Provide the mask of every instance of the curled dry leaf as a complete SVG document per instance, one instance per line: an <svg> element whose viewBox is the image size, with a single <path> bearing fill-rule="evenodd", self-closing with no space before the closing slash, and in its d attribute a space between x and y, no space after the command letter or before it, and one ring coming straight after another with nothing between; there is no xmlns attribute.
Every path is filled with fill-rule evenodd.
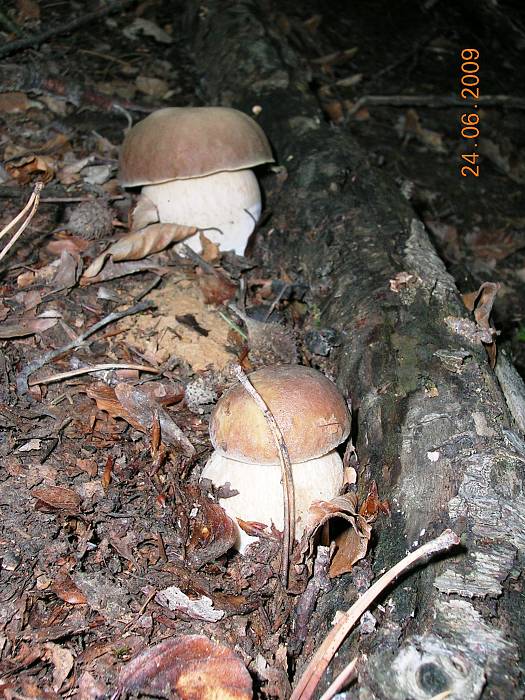
<svg viewBox="0 0 525 700"><path fill-rule="evenodd" d="M132 232L143 230L150 225L157 223L159 220L158 210L155 204L142 192L130 214L130 228Z"/></svg>
<svg viewBox="0 0 525 700"><path fill-rule="evenodd" d="M214 643L203 635L187 635L166 640L142 652L124 667L120 673L118 689L121 692L138 691L166 698L178 698L186 700L252 700L252 683L250 675L239 657L227 647Z"/></svg>
<svg viewBox="0 0 525 700"><path fill-rule="evenodd" d="M477 291L468 294L464 294L462 298L467 309L474 312L474 317L478 327L485 337L480 338L484 344L488 355L491 367L494 368L496 361L496 350L495 337L498 333L492 326L490 322L490 316L496 295L501 287L500 283L484 282Z"/></svg>
<svg viewBox="0 0 525 700"><path fill-rule="evenodd" d="M151 225L126 235L114 243L103 253L94 260L85 272L85 277L93 277L99 274L107 258L111 257L113 261L134 260L139 260L153 253L160 252L174 242L179 242L196 233L197 228L173 224L159 224Z"/></svg>
<svg viewBox="0 0 525 700"><path fill-rule="evenodd" d="M161 431L161 439L165 444L174 445L179 445L187 456L192 456L195 451L192 445L171 417L153 397L143 390L128 384L118 383L114 389L102 383L99 383L88 388L87 395L96 401L98 408L107 412L113 417L119 417L125 420L137 430L147 433L152 429L155 415L159 419Z"/></svg>
<svg viewBox="0 0 525 700"><path fill-rule="evenodd" d="M93 277L89 277L83 276L80 281L80 286L84 286L101 283L129 275L144 271L151 271L158 275L162 275L170 271L168 267L162 267L150 260L138 261L129 261L118 263L109 260L99 274Z"/></svg>
<svg viewBox="0 0 525 700"><path fill-rule="evenodd" d="M375 480L372 479L366 499L364 500L359 509L359 514L365 518L368 523L374 522L379 514L382 513L389 516L391 512L389 502L386 500L381 501L378 494L377 484Z"/></svg>
<svg viewBox="0 0 525 700"><path fill-rule="evenodd" d="M223 618L225 614L223 610L214 609L212 600L208 597L204 595L198 598L191 598L184 593L181 589L176 586L171 586L158 592L155 599L160 605L166 607L175 612L194 620L209 622L216 622Z"/></svg>
<svg viewBox="0 0 525 700"><path fill-rule="evenodd" d="M28 155L9 162L5 165L6 171L21 185L27 184L32 181L35 176L38 176L41 181L45 183L49 182L54 176L55 170L55 164L53 159L49 156L35 155Z"/></svg>
<svg viewBox="0 0 525 700"><path fill-rule="evenodd" d="M73 513L78 512L80 507L81 499L77 492L72 489L62 487L44 487L34 489L30 492L33 497L38 499L37 503L40 507L45 506L54 510L64 510Z"/></svg>
<svg viewBox="0 0 525 700"><path fill-rule="evenodd" d="M363 516L357 512L357 496L351 492L334 498L329 501L316 501L310 508L307 514L305 526L305 533L301 542L300 558L304 561L306 554L311 562L315 537L322 526L334 519L344 521L348 524L343 530L339 529L334 541L337 548L330 565L329 574L331 578L335 577L351 570L354 563L363 558L366 554L371 534L371 527Z"/></svg>

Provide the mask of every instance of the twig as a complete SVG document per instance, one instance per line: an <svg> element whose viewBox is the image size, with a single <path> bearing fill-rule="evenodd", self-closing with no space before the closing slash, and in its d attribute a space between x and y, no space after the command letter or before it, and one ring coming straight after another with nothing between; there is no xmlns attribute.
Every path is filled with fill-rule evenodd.
<svg viewBox="0 0 525 700"><path fill-rule="evenodd" d="M32 194L26 205L18 215L7 225L0 232L0 239L10 230L20 222L27 213L27 217L13 237L0 253L0 260L2 260L20 237L34 216L37 210L40 198L40 194L45 184L40 181L36 183Z"/></svg>
<svg viewBox="0 0 525 700"><path fill-rule="evenodd" d="M358 111L365 105L404 107L417 106L431 108L442 108L459 107L470 108L469 102L457 96L451 95L364 95L357 100L349 111L350 116ZM516 97L502 94L503 95L484 95L474 100L477 106L506 106L518 109L525 109L525 98Z"/></svg>
<svg viewBox="0 0 525 700"><path fill-rule="evenodd" d="M30 386L41 384L47 384L67 379L84 374L101 371L126 369L155 373L159 373L158 369L144 365L134 364L105 363L92 366L88 366L50 376L40 379L33 379L28 382Z"/></svg>
<svg viewBox="0 0 525 700"><path fill-rule="evenodd" d="M376 581L339 619L310 661L298 682L289 700L310 700L319 682L335 653L351 630L363 614L372 604L379 595L400 575L415 565L451 548L460 542L459 537L448 528L441 535L425 544L409 554Z"/></svg>
<svg viewBox="0 0 525 700"><path fill-rule="evenodd" d="M120 12L137 0L116 0L107 4L94 11L85 13L73 20L61 24L46 30L36 35L21 39L9 42L0 48L0 58L19 50L31 47L36 47L53 37L71 32L81 27L105 16L116 12Z"/></svg>
<svg viewBox="0 0 525 700"><path fill-rule="evenodd" d="M295 535L295 497L291 462L282 432L273 415L267 405L250 382L247 376L239 365L234 365L234 372L245 389L255 401L258 407L263 413L274 438L278 450L281 469L283 493L284 526L283 539L283 548L281 560L281 578L285 589L288 584L290 557Z"/></svg>
<svg viewBox="0 0 525 700"><path fill-rule="evenodd" d="M17 376L17 390L19 394L23 394L27 392L28 388L28 377L50 361L63 354L82 345L88 337L100 329L127 316L142 312L155 306L151 301L141 302L121 311L113 312L109 314L91 327L86 331L75 339L60 348L50 351L29 363Z"/></svg>
<svg viewBox="0 0 525 700"><path fill-rule="evenodd" d="M350 661L334 680L326 691L322 695L319 700L331 700L351 679L355 674L355 670L358 660L357 656Z"/></svg>

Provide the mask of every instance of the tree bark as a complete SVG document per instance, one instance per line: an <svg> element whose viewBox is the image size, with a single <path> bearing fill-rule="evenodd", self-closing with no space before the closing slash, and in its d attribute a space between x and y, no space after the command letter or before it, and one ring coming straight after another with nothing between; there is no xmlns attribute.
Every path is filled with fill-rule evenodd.
<svg viewBox="0 0 525 700"><path fill-rule="evenodd" d="M402 580L374 612L379 624L371 635L352 634L326 675L324 688L356 648L367 655L359 664L358 690L349 690L347 696L368 700L426 700L447 690L458 700L521 698L519 659L523 660L525 612L521 567L525 545L524 445L495 374L452 280L433 248L424 227L396 186L371 164L348 130L324 123L321 111L308 86L308 70L277 28L270 6L259 0L207 0L196 17L196 51L205 102L233 106L249 112L254 105L262 107L259 120L273 144L278 162L287 168L287 180L277 188L269 177L268 204L274 215L260 234L256 252L264 261L307 280L323 326L336 327L342 339L338 360L338 385L352 397L357 451L361 465L360 482L364 489L371 478L377 481L381 497L391 500L392 518L378 523L372 555L374 573L393 565L408 549L449 527L462 536L462 549ZM335 611L351 605L351 576L344 576L320 602L298 665L299 672L324 636ZM401 271L413 276L396 291L391 283Z"/></svg>

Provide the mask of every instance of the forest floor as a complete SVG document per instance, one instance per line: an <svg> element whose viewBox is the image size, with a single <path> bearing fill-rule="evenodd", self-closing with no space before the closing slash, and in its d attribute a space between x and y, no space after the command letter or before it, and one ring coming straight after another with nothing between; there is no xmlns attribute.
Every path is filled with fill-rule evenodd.
<svg viewBox="0 0 525 700"><path fill-rule="evenodd" d="M158 663L158 643L176 635L204 635L218 642L243 697L243 667L249 668L257 697L287 697L292 663L288 653L296 598L285 593L277 578L279 538L275 533L245 558L231 550L198 476L212 449L208 436L209 413L231 379L230 364L237 361L247 371L276 360L308 364L334 377L337 356L330 333L316 325L316 309L309 307L307 285L297 271L260 269L252 260L206 246L201 258L187 257L176 247L141 260L107 265L96 279L82 275L90 262L126 229L134 194L121 190L117 181L119 146L129 125L159 107L205 105L205 87L191 56L194 19L184 4L149 0L134 4L24 49L9 52L7 43L67 24L87 11L83 3L18 0L7 3L0 21L2 43L0 109L0 230L9 225L29 200L37 180L45 183L30 225L1 261L0 334L0 693L17 698L105 697L118 687L162 693L157 686L141 685L129 661L144 649L157 649L157 656L143 657L143 668ZM521 373L525 374L525 139L523 128L525 13L510 2L506 8L515 33L506 36L468 11L468 2L403 2L401 10L386 2L308 2L268 4L279 30L303 58L327 122L361 144L371 162L395 181L424 223L462 293L474 292L485 282L499 283L492 320ZM461 105L462 51L475 48L481 100L478 109ZM259 173L268 209L284 172L267 166ZM344 574L357 594L372 577L364 559ZM476 114L475 129L462 136L461 114ZM387 517L377 503L367 503L369 517ZM461 168L469 165L480 174L462 176ZM302 596L305 580L297 580L295 595ZM189 640L184 653L198 654Z"/></svg>

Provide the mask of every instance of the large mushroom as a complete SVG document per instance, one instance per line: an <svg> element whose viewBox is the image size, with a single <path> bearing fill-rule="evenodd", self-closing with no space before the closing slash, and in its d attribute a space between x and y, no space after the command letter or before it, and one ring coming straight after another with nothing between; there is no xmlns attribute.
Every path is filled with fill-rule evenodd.
<svg viewBox="0 0 525 700"><path fill-rule="evenodd" d="M262 368L249 375L249 379L272 413L283 435L291 461L295 495L296 537L300 538L304 529L304 519L311 504L317 500L328 500L339 494L343 481L343 465L336 448L349 435L350 419L346 403L334 383L314 369L293 365L282 365ZM257 522L283 530L283 493L278 450L265 417L253 399L240 384L236 384L223 394L214 409L210 423L210 437L215 450L205 466L201 478L210 479L216 487L229 483L231 490L238 491L238 495L220 499L221 505L235 522L237 518L250 522ZM237 547L242 553L254 539L239 528Z"/></svg>
<svg viewBox="0 0 525 700"><path fill-rule="evenodd" d="M135 125L126 136L120 153L119 180L123 187L143 187L137 210L141 211L139 229L152 222L171 223L205 230L207 237L218 244L222 250L232 250L243 255L248 240L261 214L261 198L258 183L252 168L273 161L272 151L263 130L251 117L237 110L223 107L182 107L157 110ZM200 252L199 235L195 234L186 241L195 251ZM148 212L146 220L143 212Z"/></svg>

